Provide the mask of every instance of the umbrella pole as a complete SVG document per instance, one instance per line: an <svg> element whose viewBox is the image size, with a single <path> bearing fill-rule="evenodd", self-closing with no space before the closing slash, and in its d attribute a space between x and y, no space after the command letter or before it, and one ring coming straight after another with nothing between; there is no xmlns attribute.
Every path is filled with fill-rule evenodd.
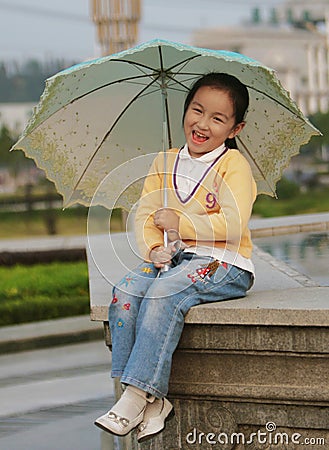
<svg viewBox="0 0 329 450"><path fill-rule="evenodd" d="M164 164L164 172L163 193L163 206L165 209L168 205L167 184L167 157L166 138L165 140L166 132L166 122L163 122L163 144ZM168 234L165 230L164 233L164 245L167 246L168 244Z"/></svg>
<svg viewBox="0 0 329 450"><path fill-rule="evenodd" d="M162 93L163 115L162 138L162 143L164 159L164 172L163 195L163 206L165 209L168 205L167 184L167 146L168 146L167 142L168 132L167 113L166 109L167 97L166 84L165 86L164 76L162 76ZM164 246L167 247L168 245L168 233L164 230ZM165 266L161 268L161 272L166 272L170 269L170 265L166 264Z"/></svg>

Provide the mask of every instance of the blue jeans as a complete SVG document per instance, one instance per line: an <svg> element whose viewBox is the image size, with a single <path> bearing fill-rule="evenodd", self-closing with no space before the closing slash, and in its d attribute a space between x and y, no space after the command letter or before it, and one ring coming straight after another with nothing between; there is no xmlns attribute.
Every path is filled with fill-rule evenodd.
<svg viewBox="0 0 329 450"><path fill-rule="evenodd" d="M127 384L135 386L159 398L163 397L167 394L173 354L178 344L184 325L184 317L191 307L200 304L243 297L252 284L252 273L228 264L219 262L211 258L188 254L183 254L183 258L178 265L166 272L160 273L151 263L143 263L123 278L113 289L113 298L109 310L109 320L112 342L112 377L121 377L121 382Z"/></svg>

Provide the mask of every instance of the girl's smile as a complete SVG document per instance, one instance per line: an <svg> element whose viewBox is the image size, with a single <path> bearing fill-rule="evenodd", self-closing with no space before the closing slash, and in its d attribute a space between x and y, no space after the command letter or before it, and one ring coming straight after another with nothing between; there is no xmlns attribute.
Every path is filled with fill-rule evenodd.
<svg viewBox="0 0 329 450"><path fill-rule="evenodd" d="M205 142L208 138L207 136L197 131L192 131L192 139L197 143L201 143Z"/></svg>
<svg viewBox="0 0 329 450"><path fill-rule="evenodd" d="M221 90L207 86L202 86L195 94L186 112L184 122L184 131L190 155L197 158L215 149L223 144L227 138L232 138L241 131L245 123L235 124L235 117L233 103L229 95L226 91Z"/></svg>

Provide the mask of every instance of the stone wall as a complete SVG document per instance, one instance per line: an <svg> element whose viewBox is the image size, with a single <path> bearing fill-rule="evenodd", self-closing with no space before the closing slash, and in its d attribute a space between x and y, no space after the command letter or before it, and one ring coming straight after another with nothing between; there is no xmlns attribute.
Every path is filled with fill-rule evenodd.
<svg viewBox="0 0 329 450"><path fill-rule="evenodd" d="M299 449L303 448L322 449L329 448L329 351L328 347L329 337L329 288L312 287L273 292L273 304L269 303L270 293L256 292L246 299L201 306L192 309L186 319L186 325L179 346L174 355L170 386L169 398L174 403L175 415L163 432L153 439L138 445L134 433L131 437L131 449L147 450L210 449ZM285 299L278 308L275 302L277 294Z"/></svg>

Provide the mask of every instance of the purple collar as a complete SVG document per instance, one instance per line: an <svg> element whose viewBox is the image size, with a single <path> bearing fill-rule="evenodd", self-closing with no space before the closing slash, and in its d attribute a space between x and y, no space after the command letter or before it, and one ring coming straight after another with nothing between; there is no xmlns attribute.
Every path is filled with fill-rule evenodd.
<svg viewBox="0 0 329 450"><path fill-rule="evenodd" d="M223 155L229 150L228 147L225 147L224 151L210 164L204 172L202 176L196 184L190 194L184 199L180 196L178 189L177 182L177 170L180 156L179 156L182 149L182 147L179 151L176 157L174 166L173 175L173 183L175 191L176 194L181 203L185 204L192 198L199 187L209 172Z"/></svg>

